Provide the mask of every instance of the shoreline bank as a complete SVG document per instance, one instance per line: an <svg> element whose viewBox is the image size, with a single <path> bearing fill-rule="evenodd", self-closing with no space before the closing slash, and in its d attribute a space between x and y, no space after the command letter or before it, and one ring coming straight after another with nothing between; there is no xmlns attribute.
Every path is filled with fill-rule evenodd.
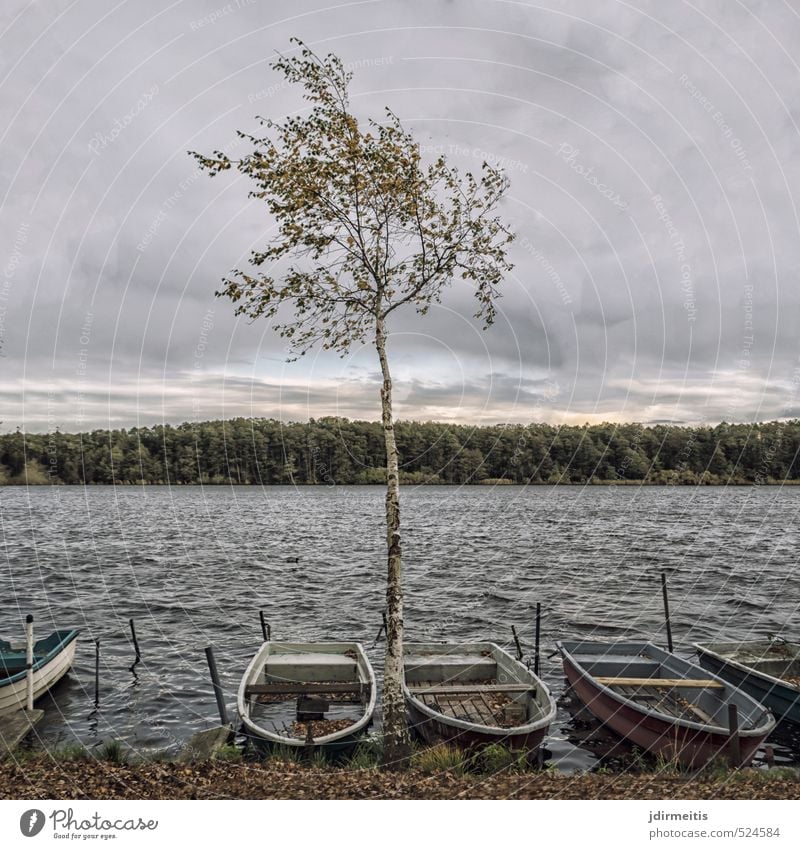
<svg viewBox="0 0 800 849"><path fill-rule="evenodd" d="M194 763L158 762L123 764L97 760L58 761L45 757L10 760L0 763L0 798L9 799L310 799L565 799L569 800L660 799L797 800L800 796L800 772L792 770L768 770L746 769L687 776L660 772L638 775L577 774L567 775L548 771L532 773L457 774L447 771L430 774L416 770L393 774L375 769L350 769L312 766L280 761L234 763L218 760Z"/></svg>

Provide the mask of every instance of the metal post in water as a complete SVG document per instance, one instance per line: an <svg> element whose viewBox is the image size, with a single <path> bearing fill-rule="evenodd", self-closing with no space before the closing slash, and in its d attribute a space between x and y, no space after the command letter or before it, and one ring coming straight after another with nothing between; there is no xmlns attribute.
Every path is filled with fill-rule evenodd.
<svg viewBox="0 0 800 849"><path fill-rule="evenodd" d="M382 632L388 636L387 627L387 619L386 612L384 609L382 612L382 623L376 636L373 646L376 646L380 640Z"/></svg>
<svg viewBox="0 0 800 849"><path fill-rule="evenodd" d="M738 708L735 703L730 703L728 707L729 739L731 765L735 768L740 767L742 759L741 746L741 740L739 732L739 725Z"/></svg>
<svg viewBox="0 0 800 849"><path fill-rule="evenodd" d="M666 630L667 638L668 650L671 654L673 651L673 645L669 605L666 572L661 573L662 590L664 609Z"/></svg>
<svg viewBox="0 0 800 849"><path fill-rule="evenodd" d="M132 617L129 621L130 629L135 652L135 660L133 666L134 666L140 662L141 658L140 648L138 642L136 634L134 621Z"/></svg>
<svg viewBox="0 0 800 849"><path fill-rule="evenodd" d="M100 641L98 637L95 640L95 707L99 706L99 681L100 659Z"/></svg>
<svg viewBox="0 0 800 849"><path fill-rule="evenodd" d="M26 703L28 712L33 710L33 695L34 691L33 682L33 660L34 656L33 625L34 619L33 615L29 614L26 617L26 663L27 673L26 682L27 686Z"/></svg>
<svg viewBox="0 0 800 849"><path fill-rule="evenodd" d="M521 661L523 658L523 654L520 642L517 633L516 629L514 625L512 625L511 628L516 648L517 659Z"/></svg>
<svg viewBox="0 0 800 849"><path fill-rule="evenodd" d="M222 726L229 725L227 711L216 665L212 647L208 646L205 650L208 665L213 687Z"/></svg>
<svg viewBox="0 0 800 849"><path fill-rule="evenodd" d="M541 622L541 603L537 601L536 608L535 633L534 660L534 674L538 676L540 667L540 644Z"/></svg>
<svg viewBox="0 0 800 849"><path fill-rule="evenodd" d="M264 641L266 642L271 640L271 628L269 624L265 619L263 610L259 610L259 615L263 638Z"/></svg>

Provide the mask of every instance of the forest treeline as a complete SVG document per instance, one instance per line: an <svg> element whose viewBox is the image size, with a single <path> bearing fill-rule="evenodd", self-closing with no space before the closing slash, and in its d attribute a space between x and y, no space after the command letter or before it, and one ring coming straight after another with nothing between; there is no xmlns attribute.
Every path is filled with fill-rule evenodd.
<svg viewBox="0 0 800 849"><path fill-rule="evenodd" d="M531 483L644 482L652 484L683 484L768 483L800 479L800 420L747 425L722 424L712 427L623 424L559 426L549 424L476 426L423 422L397 422L396 433L404 482L452 484L491 483ZM240 419L79 433L26 434L19 431L0 436L0 484L368 484L384 482L384 443L380 423L329 418L287 424L274 419Z"/></svg>

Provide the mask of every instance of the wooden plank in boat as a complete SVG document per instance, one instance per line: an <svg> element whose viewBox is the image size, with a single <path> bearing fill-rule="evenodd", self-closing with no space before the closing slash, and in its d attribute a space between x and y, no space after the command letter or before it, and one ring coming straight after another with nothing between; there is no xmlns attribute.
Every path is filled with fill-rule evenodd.
<svg viewBox="0 0 800 849"><path fill-rule="evenodd" d="M659 691L647 692L646 688L627 686L620 686L616 688L621 696L635 700L652 700L661 698L662 692Z"/></svg>
<svg viewBox="0 0 800 849"><path fill-rule="evenodd" d="M690 721L700 720L705 724L714 724L714 720L698 707L692 704L679 702L663 690L655 688L644 688L639 691L644 699L651 698L654 700L648 706L649 708L675 718Z"/></svg>
<svg viewBox="0 0 800 849"><path fill-rule="evenodd" d="M650 706L655 711L677 719L685 719L684 708L675 702L666 700L662 700Z"/></svg>
<svg viewBox="0 0 800 849"><path fill-rule="evenodd" d="M496 722L492 706L488 701L485 693L481 692L476 696L475 701L478 703L480 712L483 717L484 724L494 725Z"/></svg>
<svg viewBox="0 0 800 849"><path fill-rule="evenodd" d="M723 683L709 679L681 679L637 678L599 676L594 679L597 683L608 686L672 687L677 688L681 687L694 688L725 688Z"/></svg>
<svg viewBox="0 0 800 849"><path fill-rule="evenodd" d="M451 695L477 693L522 693L535 691L536 684L510 684L483 684L477 685L473 684L453 685L410 686L409 691L414 695Z"/></svg>
<svg viewBox="0 0 800 849"><path fill-rule="evenodd" d="M252 684L245 687L245 696L273 694L282 695L322 694L329 693L359 693L363 690L368 693L371 685L356 683L324 683L302 682L283 682L279 683Z"/></svg>
<svg viewBox="0 0 800 849"><path fill-rule="evenodd" d="M684 706L686 710L692 713L703 723L711 725L720 725L717 721L697 705L691 703Z"/></svg>

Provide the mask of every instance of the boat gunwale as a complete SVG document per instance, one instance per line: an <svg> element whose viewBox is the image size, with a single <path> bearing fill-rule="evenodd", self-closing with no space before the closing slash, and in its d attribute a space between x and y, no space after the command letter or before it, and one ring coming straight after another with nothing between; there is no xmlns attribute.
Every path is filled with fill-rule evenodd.
<svg viewBox="0 0 800 849"><path fill-rule="evenodd" d="M431 708L410 692L404 673L402 687L405 698L413 704L415 708L430 718L442 721L447 725L468 731L473 731L499 737L508 737L526 735L547 729L556 717L557 706L550 689L543 680L497 644L492 642L481 642L460 644L443 642L441 643L408 643L403 649L408 649L414 646L449 646L463 648L490 648L504 654L515 663L520 665L533 680L532 687L541 688L549 706L549 710L547 714L534 722L512 727L493 726L462 720Z"/></svg>
<svg viewBox="0 0 800 849"><path fill-rule="evenodd" d="M760 678L773 684L773 688L776 686L784 687L792 692L800 694L800 685L796 685L745 664L746 663L729 658L710 648L709 644L693 643L692 645L696 650L699 656L701 653L715 658L725 664L733 666L739 670L749 675ZM716 645L742 645L731 642L732 643L722 643ZM800 654L795 656L794 660L800 661Z"/></svg>
<svg viewBox="0 0 800 849"><path fill-rule="evenodd" d="M42 640L50 639L49 637L61 630L65 630L65 636L51 649L43 656L32 665L32 672L36 673L42 670L61 654L76 640L80 633L80 629L57 629ZM0 676L0 688L14 684L24 680L27 676L27 668L8 676Z"/></svg>
<svg viewBox="0 0 800 849"><path fill-rule="evenodd" d="M309 745L304 739L285 736L269 730L258 724L250 715L250 703L245 691L257 671L263 668L274 646L292 649L308 646L345 647L342 651L353 650L357 655L357 671L365 672L370 688L370 696L362 715L351 725L325 736L314 738L313 746L323 746L347 740L357 734L368 726L373 717L377 699L377 688L374 670L361 643L342 641L314 641L306 642L266 641L259 648L251 660L241 680L237 695L237 704L239 715L248 732L252 735L273 743L301 748ZM321 651L317 653L339 653L334 651L327 652ZM297 651L298 656L303 655L303 651Z"/></svg>
<svg viewBox="0 0 800 849"><path fill-rule="evenodd" d="M715 725L674 717L646 707L637 702L618 693L609 686L601 683L581 665L564 645L565 641L557 640L556 645L563 659L567 660L579 674L581 678L587 681L604 695L609 696L614 700L637 711L644 716L654 717L670 725L697 731L730 737L730 729L722 725ZM774 729L776 722L771 710L742 690L714 673L703 669L708 677L722 684L726 691L734 690L743 698L761 708L763 713L756 715L759 720L763 717L763 723L753 728L739 728L738 733L740 737L751 737L766 736ZM659 648L654 643L645 641L636 644L645 647ZM613 642L602 643L598 641L595 645L614 646ZM592 641L579 640L570 642L584 643ZM621 644L632 645L631 640ZM679 661L684 659L673 654ZM693 666L688 660L684 662Z"/></svg>

